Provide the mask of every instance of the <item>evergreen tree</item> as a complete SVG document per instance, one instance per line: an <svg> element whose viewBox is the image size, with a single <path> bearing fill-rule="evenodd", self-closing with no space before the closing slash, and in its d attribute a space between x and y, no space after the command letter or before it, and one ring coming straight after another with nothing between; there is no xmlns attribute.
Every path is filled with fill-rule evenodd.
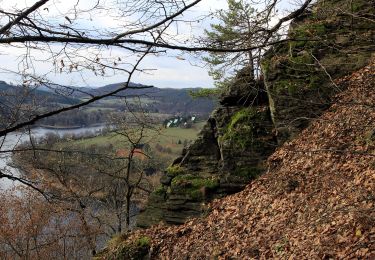
<svg viewBox="0 0 375 260"><path fill-rule="evenodd" d="M258 45L264 38L264 26L269 19L268 17L256 11L251 5L244 0L227 0L228 4L228 9L218 11L216 15L219 22L218 24L211 24L211 30L205 30L206 40L210 46L229 49L250 48ZM252 80L254 79L258 70L259 58L261 52L260 48L255 50L235 53L221 52L210 53L204 60L210 65L210 74L215 81L215 85L219 88L224 88L231 80L234 73L244 67L248 69L248 74Z"/></svg>

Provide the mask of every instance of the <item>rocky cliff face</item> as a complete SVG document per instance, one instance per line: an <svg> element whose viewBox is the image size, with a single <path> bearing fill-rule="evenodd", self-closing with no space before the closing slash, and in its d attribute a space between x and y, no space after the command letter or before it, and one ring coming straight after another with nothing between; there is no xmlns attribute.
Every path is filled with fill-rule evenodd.
<svg viewBox="0 0 375 260"><path fill-rule="evenodd" d="M265 78L265 83L269 100L271 114L279 144L292 138L308 125L309 121L318 116L332 104L332 97L343 90L333 83L334 79L345 75L366 65L375 49L375 23L370 21L374 16L374 2L362 0L349 1L339 0L331 0L329 1L320 1L307 13L292 23L289 32L289 37L294 40L277 46L268 52L262 62L262 68Z"/></svg>
<svg viewBox="0 0 375 260"><path fill-rule="evenodd" d="M308 125L310 121L320 115L331 104L333 96L343 90L335 84L333 80L366 65L375 50L375 23L370 21L375 15L374 4L370 1L356 0L352 1L340 0L318 1L314 8L292 23L288 34L292 40L274 47L267 52L262 62L264 81L255 82L249 79L245 69L239 73L229 89L221 98L221 106L214 111L204 127L195 143L186 149L167 170L161 180L163 186L151 195L148 206L138 218L138 226L146 227L161 221L171 224L181 224L191 217L202 215L206 208L206 202L242 190L250 181L266 171L265 161L277 146L292 138Z"/></svg>
<svg viewBox="0 0 375 260"><path fill-rule="evenodd" d="M137 224L143 228L162 220L170 224L183 224L188 217L198 216L205 212L205 202L242 190L247 183L265 171L264 161L274 150L276 146L276 140L272 131L273 127L267 100L263 86L260 82L246 82L244 75L240 75L236 80L236 84L230 89L231 95L224 95L221 100L224 104L215 110L208 120L195 143L183 151L181 157L177 158L167 170L161 179L162 187L151 195L147 209L138 218Z"/></svg>

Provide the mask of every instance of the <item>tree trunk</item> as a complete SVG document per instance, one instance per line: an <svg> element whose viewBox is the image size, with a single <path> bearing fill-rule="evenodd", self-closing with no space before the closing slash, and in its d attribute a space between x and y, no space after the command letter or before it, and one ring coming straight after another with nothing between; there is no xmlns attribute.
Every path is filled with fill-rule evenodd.
<svg viewBox="0 0 375 260"><path fill-rule="evenodd" d="M131 194L128 194L126 198L126 226L127 230L130 230L130 208Z"/></svg>

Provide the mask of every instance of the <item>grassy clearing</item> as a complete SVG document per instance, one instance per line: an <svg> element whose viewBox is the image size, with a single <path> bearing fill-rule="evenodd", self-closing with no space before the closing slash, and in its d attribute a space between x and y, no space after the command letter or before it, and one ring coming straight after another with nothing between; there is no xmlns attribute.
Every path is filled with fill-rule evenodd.
<svg viewBox="0 0 375 260"><path fill-rule="evenodd" d="M93 145L97 145L99 146L111 144L115 146L114 147L118 149L122 148L125 144L125 139L122 137L112 133L102 136L98 136L89 138L85 138L78 140L72 140L64 143L61 145L68 147L76 147L83 146L87 147Z"/></svg>
<svg viewBox="0 0 375 260"><path fill-rule="evenodd" d="M155 141L155 143L157 143L161 145L166 147L171 148L173 154L179 154L181 151L184 145L184 141L190 142L196 139L198 133L203 126L205 122L200 122L196 124L195 124L193 128L184 129L180 128L171 128L163 129L161 133Z"/></svg>

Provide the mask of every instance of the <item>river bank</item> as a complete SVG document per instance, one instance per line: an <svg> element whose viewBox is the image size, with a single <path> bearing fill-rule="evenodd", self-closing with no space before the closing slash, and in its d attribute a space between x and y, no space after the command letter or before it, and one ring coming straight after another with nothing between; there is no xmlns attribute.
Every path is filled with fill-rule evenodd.
<svg viewBox="0 0 375 260"><path fill-rule="evenodd" d="M52 130L72 130L84 128L100 127L104 127L103 128L107 126L107 124L103 123L98 123L96 124L84 125L68 126L61 125L63 126L56 125L49 125L39 124L34 126L34 128L42 128Z"/></svg>
<svg viewBox="0 0 375 260"><path fill-rule="evenodd" d="M0 138L0 169L2 173L16 177L20 175L19 170L13 165L12 161L12 157L13 153L11 151L16 149L17 146L23 143L28 141L32 138L37 139L37 140L47 136L50 133L56 134L61 137L65 135L79 135L94 134L108 126L105 124L94 126L75 128L52 128L37 126L31 129L30 132L26 131L20 131L12 133ZM6 190L14 187L17 183L7 178L0 178L0 190Z"/></svg>

